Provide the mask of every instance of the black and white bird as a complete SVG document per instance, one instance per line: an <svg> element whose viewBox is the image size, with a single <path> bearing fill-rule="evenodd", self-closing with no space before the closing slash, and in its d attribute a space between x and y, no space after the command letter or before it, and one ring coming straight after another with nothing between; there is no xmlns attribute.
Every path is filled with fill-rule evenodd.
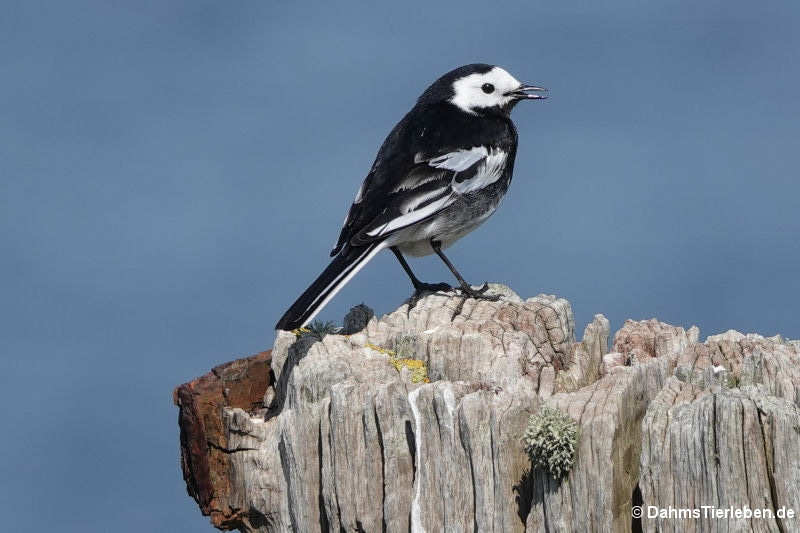
<svg viewBox="0 0 800 533"><path fill-rule="evenodd" d="M517 132L509 113L518 102L528 99L543 99L542 88L521 83L501 67L484 64L470 64L451 71L439 78L423 92L416 104L394 128L383 143L371 168L356 195L331 254L334 258L329 265L278 321L276 329L292 330L306 325L365 264L381 250L388 248L394 253L410 279L417 293L451 289L447 283L431 284L422 282L415 276L403 255L422 256L437 253L459 282L459 290L469 297L482 298L488 285L476 290L466 282L442 251L454 242L480 225L494 212L510 185L517 147Z"/></svg>

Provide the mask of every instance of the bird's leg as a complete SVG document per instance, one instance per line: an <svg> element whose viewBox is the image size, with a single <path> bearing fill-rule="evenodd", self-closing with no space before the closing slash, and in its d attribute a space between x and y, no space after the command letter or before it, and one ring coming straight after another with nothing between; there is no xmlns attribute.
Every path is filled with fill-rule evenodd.
<svg viewBox="0 0 800 533"><path fill-rule="evenodd" d="M409 277L415 289L415 294L420 294L424 292L428 292L447 291L453 289L448 283L440 283L436 284L421 282L415 275L400 251L395 245L390 248L397 258L406 273Z"/></svg>
<svg viewBox="0 0 800 533"><path fill-rule="evenodd" d="M482 288L475 289L468 283L467 283L454 266L441 250L441 242L433 240L430 241L431 246L436 253L448 267L459 282L461 292L472 298L491 300L499 300L500 296L498 295L488 296L484 294L489 288L486 282Z"/></svg>

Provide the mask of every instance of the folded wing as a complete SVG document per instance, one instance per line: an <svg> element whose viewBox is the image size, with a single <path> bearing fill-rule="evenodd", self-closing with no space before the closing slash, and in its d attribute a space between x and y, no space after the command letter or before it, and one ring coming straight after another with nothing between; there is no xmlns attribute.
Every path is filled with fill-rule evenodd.
<svg viewBox="0 0 800 533"><path fill-rule="evenodd" d="M481 189L493 183L502 176L507 155L503 150L477 146L467 149L459 149L432 156L417 154L414 159L415 165L405 176L386 191L383 201L383 209L357 231L352 232L350 243L356 246L364 245L384 238L399 230L421 222L435 215L453 204L458 197ZM346 225L353 216L352 209Z"/></svg>

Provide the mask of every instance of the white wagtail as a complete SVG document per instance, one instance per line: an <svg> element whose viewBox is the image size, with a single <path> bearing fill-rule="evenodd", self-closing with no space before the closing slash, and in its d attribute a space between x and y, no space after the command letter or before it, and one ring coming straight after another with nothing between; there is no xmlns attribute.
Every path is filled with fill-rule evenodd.
<svg viewBox="0 0 800 533"><path fill-rule="evenodd" d="M515 104L524 99L543 99L542 88L521 83L500 67L484 64L470 64L448 72L426 89L411 110L394 128L383 143L371 168L356 195L331 256L331 263L278 321L276 329L292 330L306 325L375 254L387 247L394 253L413 284L416 293L451 289L447 283L433 284L421 282L413 273L403 255L421 256L437 253L456 278L464 295L480 298L489 286L476 289L466 282L442 251L486 220L495 210L511 183L518 138L510 113Z"/></svg>

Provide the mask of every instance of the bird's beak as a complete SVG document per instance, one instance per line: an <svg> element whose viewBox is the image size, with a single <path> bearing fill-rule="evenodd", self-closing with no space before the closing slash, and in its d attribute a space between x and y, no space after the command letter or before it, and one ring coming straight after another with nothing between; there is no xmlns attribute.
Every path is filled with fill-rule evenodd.
<svg viewBox="0 0 800 533"><path fill-rule="evenodd" d="M510 96L517 100L530 99L546 99L548 95L536 94L534 93L547 92L548 89L532 85L522 84L517 88L506 93L505 96Z"/></svg>

